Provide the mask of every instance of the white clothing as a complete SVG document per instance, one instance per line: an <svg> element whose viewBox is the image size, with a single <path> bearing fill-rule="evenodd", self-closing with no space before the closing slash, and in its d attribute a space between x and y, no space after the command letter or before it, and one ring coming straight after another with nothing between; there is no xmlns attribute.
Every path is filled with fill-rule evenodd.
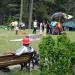
<svg viewBox="0 0 75 75"><path fill-rule="evenodd" d="M42 21L40 24L40 34L42 34Z"/></svg>
<svg viewBox="0 0 75 75"><path fill-rule="evenodd" d="M23 22L21 26L24 27L25 25Z"/></svg>
<svg viewBox="0 0 75 75"><path fill-rule="evenodd" d="M14 22L11 22L10 25L13 26L14 26Z"/></svg>
<svg viewBox="0 0 75 75"><path fill-rule="evenodd" d="M37 27L37 21L34 21L33 24L34 27Z"/></svg>
<svg viewBox="0 0 75 75"><path fill-rule="evenodd" d="M15 30L19 30L19 29L16 25Z"/></svg>
<svg viewBox="0 0 75 75"><path fill-rule="evenodd" d="M9 24L12 26L17 26L18 24L18 22L16 21L12 22Z"/></svg>
<svg viewBox="0 0 75 75"><path fill-rule="evenodd" d="M25 23L22 22L20 23L21 27L25 27Z"/></svg>
<svg viewBox="0 0 75 75"><path fill-rule="evenodd" d="M18 24L18 22L16 21L14 21L14 25L17 26Z"/></svg>
<svg viewBox="0 0 75 75"><path fill-rule="evenodd" d="M16 51L16 55L20 56L20 55L24 53L28 53L29 52L30 53L34 51L34 49L30 47L24 46L23 46Z"/></svg>
<svg viewBox="0 0 75 75"><path fill-rule="evenodd" d="M44 28L44 33L46 34L47 29L46 25L47 26L45 23Z"/></svg>

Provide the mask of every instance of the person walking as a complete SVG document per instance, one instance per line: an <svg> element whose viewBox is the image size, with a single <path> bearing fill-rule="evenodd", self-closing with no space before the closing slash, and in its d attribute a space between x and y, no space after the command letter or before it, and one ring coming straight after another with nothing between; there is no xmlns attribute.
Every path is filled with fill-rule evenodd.
<svg viewBox="0 0 75 75"><path fill-rule="evenodd" d="M33 23L33 34L36 34L37 25L37 21L36 19Z"/></svg>

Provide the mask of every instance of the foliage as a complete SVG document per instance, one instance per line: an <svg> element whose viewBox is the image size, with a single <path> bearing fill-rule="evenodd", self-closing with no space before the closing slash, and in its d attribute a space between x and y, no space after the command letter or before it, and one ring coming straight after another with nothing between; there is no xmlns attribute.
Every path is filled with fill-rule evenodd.
<svg viewBox="0 0 75 75"><path fill-rule="evenodd" d="M65 0L34 0L33 5L34 3L33 8L33 20L36 19L39 21L45 20L49 20L50 19L50 15L51 15L56 12L60 11L65 12L69 14L74 15L74 12L75 10L73 10L74 8L74 4L73 0L67 0L69 1ZM15 16L15 18L17 14L19 19L20 12L21 0L0 0L0 8L1 12L0 10L0 15L4 17ZM23 19L22 17L23 21L28 22L29 20L29 12L31 0L22 0L24 1L23 4L23 17L22 15Z"/></svg>
<svg viewBox="0 0 75 75"><path fill-rule="evenodd" d="M58 36L56 41L54 40L53 39L51 36L44 37L40 43L39 45L40 59L40 65L41 75L70 75L71 68L71 64L75 62L71 60L74 59L75 55L75 50L74 46L75 48L75 43L70 42L70 41L64 33L64 35Z"/></svg>

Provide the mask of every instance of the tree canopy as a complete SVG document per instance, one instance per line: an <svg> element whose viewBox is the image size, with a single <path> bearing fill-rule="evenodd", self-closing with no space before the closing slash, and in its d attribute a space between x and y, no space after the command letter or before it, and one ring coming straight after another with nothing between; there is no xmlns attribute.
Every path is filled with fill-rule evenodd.
<svg viewBox="0 0 75 75"><path fill-rule="evenodd" d="M75 10L74 4L74 0L67 0L69 1L65 0L34 0L33 11L33 16L32 14L33 18L32 16L33 20L36 19L39 21L41 21L45 19L50 19L50 15L51 15L56 12L60 11L68 13L75 16L74 12ZM0 16L3 16L3 18L6 17L13 16L19 19L20 12L20 8L21 0L0 0L0 8L1 12L0 10ZM30 3L32 1L28 0L22 0L24 1L23 4L23 19L22 17L23 21L28 21L29 17L29 13Z"/></svg>

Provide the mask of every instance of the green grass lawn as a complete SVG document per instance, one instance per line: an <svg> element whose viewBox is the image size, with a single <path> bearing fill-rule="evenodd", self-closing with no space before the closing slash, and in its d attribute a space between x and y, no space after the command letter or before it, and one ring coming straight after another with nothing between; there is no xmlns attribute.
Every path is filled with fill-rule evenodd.
<svg viewBox="0 0 75 75"><path fill-rule="evenodd" d="M28 34L20 34L16 35L15 32L16 31L14 31L0 30L0 55L1 55L6 52L10 51L15 52L19 47L20 49L21 44L22 45L20 41L18 42L13 42L9 40L20 39L24 37L25 37L25 35L32 33L32 30L26 30L24 31ZM36 70L32 70L31 73L27 72L27 70L20 71L20 67L19 69L16 69L15 71L7 73L1 73L0 71L0 75L38 75L39 72ZM35 41L33 41L33 43L32 41L30 45L36 50L38 50L38 45L39 41L36 41L36 44Z"/></svg>
<svg viewBox="0 0 75 75"><path fill-rule="evenodd" d="M25 29L27 30L24 31L28 34L20 34L16 35L15 32L16 31L14 31L0 30L0 55L4 53L5 52L10 51L14 51L15 52L19 47L20 49L21 44L22 46L21 42L11 42L10 40L16 39L20 39L24 37L26 35L32 33L32 30ZM0 75L37 75L40 73L36 70L32 70L31 73L29 73L25 70L22 71L16 70L14 72L6 73L1 73ZM71 41L74 42L75 42L75 32L66 32L68 37L68 39L69 37ZM39 41L33 41L33 43L32 41L30 45L34 48L34 49L38 51L38 49ZM52 35L53 38L55 39L57 36L56 35Z"/></svg>
<svg viewBox="0 0 75 75"><path fill-rule="evenodd" d="M32 30L27 31L29 30L25 30L26 33L28 33L26 34L20 34L16 35L15 32L16 31L12 31L0 30L0 54L4 53L2 52L11 51L16 51L16 49L17 49L22 45L20 41L18 42L13 42L9 40L19 39L23 39L22 38L26 36L24 35L26 35L29 33L33 32L32 31ZM30 45L36 50L38 49L38 42L40 41L36 41L37 44L36 45L34 40L33 43L32 41Z"/></svg>

